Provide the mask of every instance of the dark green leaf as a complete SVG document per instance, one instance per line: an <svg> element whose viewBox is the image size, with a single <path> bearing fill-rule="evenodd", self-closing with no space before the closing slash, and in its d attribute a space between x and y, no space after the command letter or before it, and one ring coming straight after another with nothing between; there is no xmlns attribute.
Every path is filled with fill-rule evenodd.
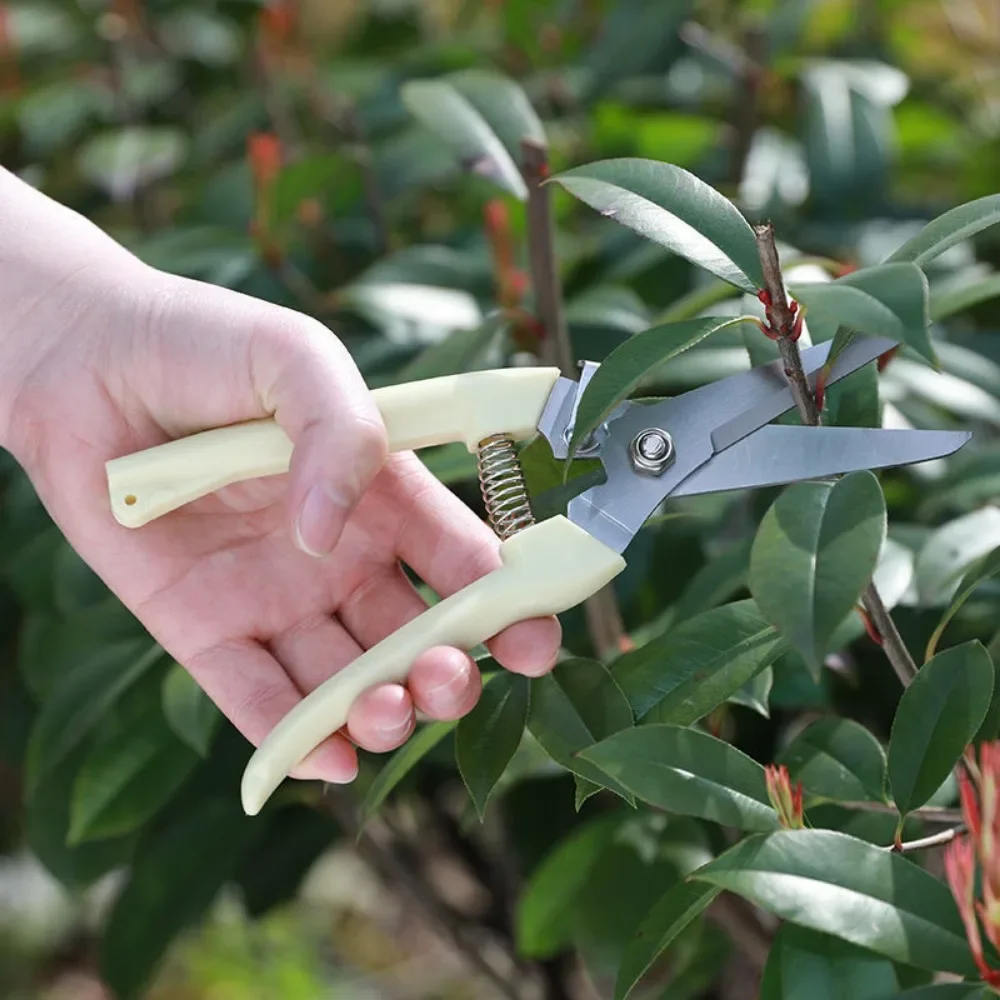
<svg viewBox="0 0 1000 1000"><path fill-rule="evenodd" d="M763 768L735 748L700 731L670 725L656 724L625 730L581 752L580 756L594 764L642 800L677 814L696 816L725 825L747 830L769 830L777 826L777 818L769 802Z"/></svg>
<svg viewBox="0 0 1000 1000"><path fill-rule="evenodd" d="M747 581L752 538L748 537L717 552L713 552L708 562L692 576L674 608L675 621L682 622L717 606L729 599L738 591L745 589Z"/></svg>
<svg viewBox="0 0 1000 1000"><path fill-rule="evenodd" d="M744 290L753 293L764 285L753 231L736 207L716 190L682 168L647 159L622 158L601 161L570 169L552 177L572 194L605 216L615 220Z"/></svg>
<svg viewBox="0 0 1000 1000"><path fill-rule="evenodd" d="M162 689L162 704L165 717L174 733L187 745L203 757L207 756L214 735L223 717L219 710L185 668L175 663L169 669L164 679Z"/></svg>
<svg viewBox="0 0 1000 1000"><path fill-rule="evenodd" d="M743 318L719 317L703 317L694 320L654 327L632 336L608 355L587 385L581 397L570 444L570 457L574 454L580 443L600 425L604 422L618 404L627 399L647 375L674 357L722 329L744 322Z"/></svg>
<svg viewBox="0 0 1000 1000"><path fill-rule="evenodd" d="M891 1000L988 1000L995 995L992 990L976 983L943 983L934 985L919 987L896 994Z"/></svg>
<svg viewBox="0 0 1000 1000"><path fill-rule="evenodd" d="M966 570L948 607L928 642L928 656L932 656L948 624L980 585L1000 572L1000 545L976 561Z"/></svg>
<svg viewBox="0 0 1000 1000"><path fill-rule="evenodd" d="M903 331L899 318L886 306L875 297L859 289L837 282L811 284L796 284L790 288L791 294L808 309L807 317L827 322L840 323L863 333L901 339Z"/></svg>
<svg viewBox="0 0 1000 1000"><path fill-rule="evenodd" d="M578 788L577 805L602 786L610 787L633 805L634 801L626 790L608 781L607 776L591 765L575 756L577 752L633 724L633 714L628 700L607 668L600 662L584 659L572 659L561 663L550 673L531 682L530 709L528 727L541 746L553 759L576 775Z"/></svg>
<svg viewBox="0 0 1000 1000"><path fill-rule="evenodd" d="M771 947L762 982L759 1000L780 1000L807 996L814 1000L887 1000L896 994L898 983L892 962L831 936L788 923L780 928Z"/></svg>
<svg viewBox="0 0 1000 1000"><path fill-rule="evenodd" d="M774 671L772 666L768 666L753 677L740 689L732 694L728 699L729 703L738 704L750 709L766 718L770 718L770 708L769 703L771 690L774 680Z"/></svg>
<svg viewBox="0 0 1000 1000"><path fill-rule="evenodd" d="M921 604L927 606L944 605L952 600L961 586L962 575L1000 544L1000 507L987 506L947 523L935 530L918 552L915 565L915 582Z"/></svg>
<svg viewBox="0 0 1000 1000"><path fill-rule="evenodd" d="M491 180L522 201L527 198L527 188L517 164L479 109L448 80L425 80L410 80L402 85L400 97L412 114L450 146L459 158L464 168Z"/></svg>
<svg viewBox="0 0 1000 1000"><path fill-rule="evenodd" d="M255 248L247 233L214 224L174 228L158 231L131 245L130 249L149 266L175 274L207 281L227 287L233 287L245 279L253 270L257 261Z"/></svg>
<svg viewBox="0 0 1000 1000"><path fill-rule="evenodd" d="M958 912L947 886L905 856L830 830L783 830L760 836L750 836L698 870L693 877L738 894L787 921L839 938L898 962L963 975L976 974Z"/></svg>
<svg viewBox="0 0 1000 1000"><path fill-rule="evenodd" d="M638 649L623 656L614 664L613 673L639 720L689 725L711 712L778 657L786 647L780 636L758 613L753 601L746 600L714 608L684 622Z"/></svg>
<svg viewBox="0 0 1000 1000"><path fill-rule="evenodd" d="M457 721L431 723L424 726L395 752L384 765L370 786L360 807L359 820L359 833L378 810L391 793L416 765L458 725Z"/></svg>
<svg viewBox="0 0 1000 1000"><path fill-rule="evenodd" d="M502 670L484 689L476 707L459 722L456 733L456 759L459 770L478 813L482 819L492 791L521 742L528 714L529 702L529 682L525 677Z"/></svg>
<svg viewBox="0 0 1000 1000"><path fill-rule="evenodd" d="M786 765L793 780L801 781L807 798L843 801L885 801L886 758L882 747L869 731L853 720L830 716L817 720L801 732L780 754L778 762Z"/></svg>
<svg viewBox="0 0 1000 1000"><path fill-rule="evenodd" d="M212 903L220 889L233 877L256 837L264 833L266 827L243 814L236 801L209 798L140 845L123 889L115 899L101 943L100 972L119 1000L133 1000L140 997L176 934L192 926Z"/></svg>
<svg viewBox="0 0 1000 1000"><path fill-rule="evenodd" d="M769 509L758 530L751 555L749 585L762 615L777 627L817 674L833 633L856 606L875 569L886 532L886 509L879 482L871 472L860 470L833 483L800 483L787 488Z"/></svg>
<svg viewBox="0 0 1000 1000"><path fill-rule="evenodd" d="M711 885L681 881L664 895L649 913L630 942L621 962L614 994L615 1000L625 1000L645 974L682 931L712 903L721 890Z"/></svg>
<svg viewBox="0 0 1000 1000"><path fill-rule="evenodd" d="M830 386L826 393L825 410L823 421L826 426L870 427L882 427L883 421L877 365L873 361Z"/></svg>
<svg viewBox="0 0 1000 1000"><path fill-rule="evenodd" d="M1000 193L977 199L947 211L927 224L922 231L906 241L888 257L886 261L910 261L921 268L950 248L1000 221Z"/></svg>
<svg viewBox="0 0 1000 1000"><path fill-rule="evenodd" d="M993 664L985 648L979 642L971 641L941 652L922 666L900 700L892 726L888 758L890 786L896 806L903 815L925 804L945 780L966 746L970 744L983 720L991 699L994 679Z"/></svg>
<svg viewBox="0 0 1000 1000"><path fill-rule="evenodd" d="M196 766L199 757L194 751L180 742L168 726L159 704L155 701L126 720L124 724L102 734L85 759L73 786L69 842L77 843L123 835L139 828L168 801Z"/></svg>
<svg viewBox="0 0 1000 1000"><path fill-rule="evenodd" d="M148 640L134 640L115 643L90 654L65 675L42 707L32 731L26 768L29 787L35 787L42 778L56 767L101 721L104 714L122 693L163 657L162 648Z"/></svg>
<svg viewBox="0 0 1000 1000"><path fill-rule="evenodd" d="M438 342L430 345L401 370L398 376L398 382L410 382L439 376L455 374L475 370L481 358L506 332L508 322L500 312L489 316L474 330L457 329Z"/></svg>
<svg viewBox="0 0 1000 1000"><path fill-rule="evenodd" d="M606 849L621 821L620 814L602 817L579 826L547 855L532 874L518 902L516 928L518 952L526 957L544 959L558 952L568 941L572 933L574 903L596 863Z"/></svg>

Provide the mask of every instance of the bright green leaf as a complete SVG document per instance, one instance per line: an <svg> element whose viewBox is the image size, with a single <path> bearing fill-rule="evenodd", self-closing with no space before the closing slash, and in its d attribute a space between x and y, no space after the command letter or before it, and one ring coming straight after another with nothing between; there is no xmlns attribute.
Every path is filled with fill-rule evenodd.
<svg viewBox="0 0 1000 1000"><path fill-rule="evenodd" d="M888 757L890 786L895 803L902 816L924 805L945 780L966 746L970 744L985 716L992 694L994 679L993 664L984 646L975 640L942 652L922 666L900 700L892 726Z"/></svg>
<svg viewBox="0 0 1000 1000"><path fill-rule="evenodd" d="M482 114L471 101L446 80L409 80L401 86L400 98L415 117L452 147L464 168L491 180L522 201L527 199L527 187L515 161Z"/></svg>
<svg viewBox="0 0 1000 1000"><path fill-rule="evenodd" d="M602 786L608 786L634 805L630 794L615 783L609 783L606 775L594 766L576 757L577 752L633 724L633 714L628 700L607 668L597 660L573 659L561 663L550 673L531 682L530 708L528 726L532 734L551 757L578 777L578 803Z"/></svg>
<svg viewBox="0 0 1000 1000"><path fill-rule="evenodd" d="M763 768L734 747L697 730L668 725L656 724L625 730L581 752L580 756L591 762L642 800L676 814L695 816L725 825L747 830L769 830L777 826L777 818L769 802Z"/></svg>
<svg viewBox="0 0 1000 1000"><path fill-rule="evenodd" d="M759 1000L784 1000L807 996L814 1000L885 1000L896 995L898 983L892 963L844 941L787 922L780 927L772 945L762 980Z"/></svg>
<svg viewBox="0 0 1000 1000"><path fill-rule="evenodd" d="M868 470L852 473L834 483L799 483L787 488L771 506L761 523L752 548L749 585L763 617L774 624L818 675L829 641L840 624L852 612L875 570L886 533L886 508L879 481Z"/></svg>
<svg viewBox="0 0 1000 1000"><path fill-rule="evenodd" d="M571 457L582 441L605 421L614 409L634 391L646 376L673 358L719 331L746 321L740 317L703 317L694 320L654 327L633 336L609 353L588 383L580 399L569 450Z"/></svg>
<svg viewBox="0 0 1000 1000"><path fill-rule="evenodd" d="M170 727L179 738L202 757L207 756L212 739L222 719L221 712L185 668L175 662L168 671L164 679L162 689L162 700L163 712Z"/></svg>
<svg viewBox="0 0 1000 1000"><path fill-rule="evenodd" d="M765 835L748 837L694 873L693 877L740 895L785 920L866 948L897 962L962 975L975 975L961 920L947 886L905 856L831 830L781 830Z"/></svg>
<svg viewBox="0 0 1000 1000"><path fill-rule="evenodd" d="M753 293L764 285L753 231L738 209L720 193L686 170L666 163L636 158L621 158L601 161L573 168L552 177L572 194L605 216L615 220L744 290Z"/></svg>
<svg viewBox="0 0 1000 1000"><path fill-rule="evenodd" d="M722 890L710 885L681 881L669 890L657 903L640 926L627 947L620 966L614 994L615 1000L626 1000L644 975L684 929L712 903Z"/></svg>
<svg viewBox="0 0 1000 1000"><path fill-rule="evenodd" d="M754 676L777 659L787 647L780 636L759 614L753 601L745 600L709 610L686 621L617 660L613 668L614 675L639 720L689 725L706 715L740 689Z"/></svg>
<svg viewBox="0 0 1000 1000"><path fill-rule="evenodd" d="M922 268L945 251L1000 221L1000 193L977 199L947 211L926 225L923 230L905 242L888 257L886 261L909 261Z"/></svg>
<svg viewBox="0 0 1000 1000"><path fill-rule="evenodd" d="M484 815L491 793L520 744L527 719L529 704L529 683L526 677L502 670L485 688L475 708L460 720L456 733L456 759L459 770L480 817Z"/></svg>
<svg viewBox="0 0 1000 1000"><path fill-rule="evenodd" d="M868 730L853 720L829 716L813 723L795 737L779 756L777 762L787 765L792 781L801 781L807 798L841 801L885 801L886 757L881 745Z"/></svg>

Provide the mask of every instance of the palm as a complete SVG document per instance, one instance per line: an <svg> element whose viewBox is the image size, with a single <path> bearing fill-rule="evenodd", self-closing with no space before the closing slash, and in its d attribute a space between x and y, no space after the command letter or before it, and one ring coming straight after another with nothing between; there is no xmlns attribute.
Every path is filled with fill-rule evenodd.
<svg viewBox="0 0 1000 1000"><path fill-rule="evenodd" d="M304 694L427 607L399 564L406 563L436 591L446 596L497 566L496 541L489 529L426 472L414 455L393 455L353 510L331 556L318 560L300 551L289 538L285 475L230 487L136 530L123 529L110 515L104 473L106 460L153 445L198 426L220 425L263 415L250 385L219 394L217 371L240 370L240 357L226 357L226 342L216 337L211 364L187 364L188 379L172 384L161 374L179 369L177 357L158 355L156 365L140 357L135 368L60 382L59 370L23 406L21 418L26 427L45 419L45 445L31 457L32 477L39 494L68 539L165 648L180 661L251 742L257 744ZM368 692L352 709L347 728L353 740L374 750L389 750L410 735L414 705L439 717L455 716L471 709L478 695L478 678L462 655L465 683L451 691L452 703L420 695L456 673L457 650L435 650L425 655L410 676L409 691L391 684ZM516 626L493 641L492 650L505 665L531 673L546 668L556 650L558 629L551 621ZM354 751L342 736L329 740L298 775L354 773ZM77 360L64 354L56 369L72 367ZM180 349L190 349L192 331L188 327Z"/></svg>

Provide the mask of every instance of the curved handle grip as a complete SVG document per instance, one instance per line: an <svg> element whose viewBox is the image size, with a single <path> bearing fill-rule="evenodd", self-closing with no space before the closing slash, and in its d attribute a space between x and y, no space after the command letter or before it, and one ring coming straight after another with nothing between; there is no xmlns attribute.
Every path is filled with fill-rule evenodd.
<svg viewBox="0 0 1000 1000"><path fill-rule="evenodd" d="M135 529L177 508L239 481L287 472L293 444L274 419L263 419L202 432L106 462L106 473L112 512L121 525ZM462 441L472 452L484 438L506 432L521 440L533 434L559 371L554 367L492 370L428 379L374 390L372 394L386 427L390 451L403 451Z"/></svg>
<svg viewBox="0 0 1000 1000"><path fill-rule="evenodd" d="M617 576L626 565L622 557L559 514L522 531L500 544L503 566L431 608L349 664L306 697L278 723L251 758L244 773L241 792L244 811L256 815L284 778L319 744L345 724L351 705L363 691L379 683L403 682L416 658L427 650L444 644L468 650L520 620L560 613L585 600Z"/></svg>

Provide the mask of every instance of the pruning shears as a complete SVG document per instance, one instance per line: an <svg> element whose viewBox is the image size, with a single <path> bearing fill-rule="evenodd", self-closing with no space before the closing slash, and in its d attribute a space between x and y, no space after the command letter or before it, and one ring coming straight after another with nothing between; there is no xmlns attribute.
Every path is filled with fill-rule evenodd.
<svg viewBox="0 0 1000 1000"><path fill-rule="evenodd" d="M489 520L500 539L501 567L437 604L353 661L298 703L267 736L248 762L240 787L244 810L254 816L288 775L315 747L345 724L351 704L365 690L379 683L403 683L419 654L442 644L470 650L520 620L562 613L596 593L626 568L623 553L650 516L669 498L764 487L931 460L953 454L972 437L968 432L797 426L771 423L795 405L779 360L651 404L628 400L620 403L575 454L600 461L605 475L569 501L566 513L535 521L514 443L542 434L558 460L567 458L581 396L599 365L583 363L578 379L563 377L557 368L512 368L443 376L373 390L393 451L407 451L461 441L474 454ZM209 430L109 461L106 470L112 512L121 525L135 529L205 495L240 481L287 472L293 444L273 419L265 419ZM886 338L857 336L836 358L826 382L837 382L897 345ZM812 388L830 352L831 341L802 350L802 366Z"/></svg>

